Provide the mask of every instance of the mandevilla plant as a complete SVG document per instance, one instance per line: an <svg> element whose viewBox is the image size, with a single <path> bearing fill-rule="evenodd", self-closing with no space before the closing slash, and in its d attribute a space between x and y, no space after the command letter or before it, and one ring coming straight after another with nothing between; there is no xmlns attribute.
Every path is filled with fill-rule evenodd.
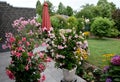
<svg viewBox="0 0 120 82"><path fill-rule="evenodd" d="M7 67L6 68L6 73L9 77L11 79L15 80L15 82L43 82L45 79L45 75L43 74L42 76L41 73L45 70L46 66L46 62L50 62L50 58L46 56L46 54L42 52L38 51L39 52L34 52L33 50L43 43L41 39L39 39L39 36L42 36L42 28L40 28L40 24L36 22L35 18L26 20L22 18L18 19L20 20L15 20L13 24L13 28L17 29L18 33L17 35L13 35L12 33L6 33L6 44L3 45L3 49L8 48L10 49L11 56L11 61L9 66Z"/></svg>

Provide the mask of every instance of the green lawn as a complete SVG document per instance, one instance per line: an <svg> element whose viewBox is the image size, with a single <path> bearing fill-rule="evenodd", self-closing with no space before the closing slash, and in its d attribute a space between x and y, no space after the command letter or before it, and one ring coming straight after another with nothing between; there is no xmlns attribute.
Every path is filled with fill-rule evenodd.
<svg viewBox="0 0 120 82"><path fill-rule="evenodd" d="M101 68L107 64L107 61L103 61L105 60L105 57L103 57L103 54L119 54L120 56L120 40L114 39L110 39L106 38L108 39L101 39L103 40L97 39L88 39L89 48L90 52L90 56L88 58L88 62L90 62L92 64L97 66Z"/></svg>

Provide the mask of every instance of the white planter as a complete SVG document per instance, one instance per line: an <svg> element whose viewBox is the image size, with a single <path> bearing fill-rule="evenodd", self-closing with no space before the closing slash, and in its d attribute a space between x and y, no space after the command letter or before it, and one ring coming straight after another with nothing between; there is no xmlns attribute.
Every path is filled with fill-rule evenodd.
<svg viewBox="0 0 120 82"><path fill-rule="evenodd" d="M71 70L63 69L63 79L64 81L68 81L69 82L74 80L75 78L76 67L77 68L76 66L75 68Z"/></svg>

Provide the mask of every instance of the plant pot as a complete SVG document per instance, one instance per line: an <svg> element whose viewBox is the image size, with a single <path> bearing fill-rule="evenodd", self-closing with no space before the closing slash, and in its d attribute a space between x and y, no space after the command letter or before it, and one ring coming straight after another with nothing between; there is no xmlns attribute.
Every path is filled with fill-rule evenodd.
<svg viewBox="0 0 120 82"><path fill-rule="evenodd" d="M63 69L63 80L69 82L75 80L75 75L77 67L77 66L71 70L65 69Z"/></svg>

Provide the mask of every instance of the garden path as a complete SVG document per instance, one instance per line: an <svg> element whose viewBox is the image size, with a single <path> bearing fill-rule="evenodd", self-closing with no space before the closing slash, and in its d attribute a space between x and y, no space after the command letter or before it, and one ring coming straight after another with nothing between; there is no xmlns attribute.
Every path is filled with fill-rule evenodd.
<svg viewBox="0 0 120 82"><path fill-rule="evenodd" d="M45 82L61 82L59 81L63 78L62 75L62 71L63 70L54 68L54 61L53 61L49 63L48 62L46 70L43 72L46 76L46 78ZM5 73L5 67L8 66L10 59L10 53L8 52L3 52L5 53L0 53L0 82L14 82L14 81L9 79L7 75ZM77 76L76 75L77 81L78 82L87 82L81 78Z"/></svg>

